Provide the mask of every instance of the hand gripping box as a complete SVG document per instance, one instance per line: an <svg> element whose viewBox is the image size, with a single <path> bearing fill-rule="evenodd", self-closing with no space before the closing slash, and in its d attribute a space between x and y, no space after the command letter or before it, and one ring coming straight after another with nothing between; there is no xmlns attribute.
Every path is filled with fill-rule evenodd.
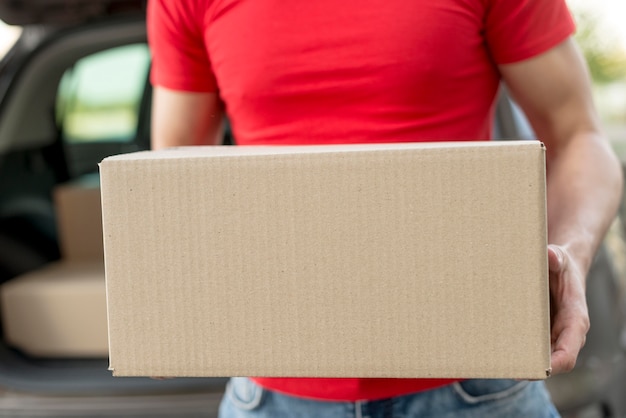
<svg viewBox="0 0 626 418"><path fill-rule="evenodd" d="M547 271L544 145L538 141L285 147L196 147L136 153L107 158L100 164L109 331L110 367L115 376L234 376L526 378L544 379L550 371L549 303Z"/></svg>

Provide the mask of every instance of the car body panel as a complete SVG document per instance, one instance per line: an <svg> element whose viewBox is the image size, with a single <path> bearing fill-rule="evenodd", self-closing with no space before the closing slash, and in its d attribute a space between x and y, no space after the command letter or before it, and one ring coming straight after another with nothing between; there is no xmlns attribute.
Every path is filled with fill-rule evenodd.
<svg viewBox="0 0 626 418"><path fill-rule="evenodd" d="M111 16L137 12L145 9L146 0L0 0L0 19L11 25L24 25L43 24L66 25L79 23L104 16Z"/></svg>

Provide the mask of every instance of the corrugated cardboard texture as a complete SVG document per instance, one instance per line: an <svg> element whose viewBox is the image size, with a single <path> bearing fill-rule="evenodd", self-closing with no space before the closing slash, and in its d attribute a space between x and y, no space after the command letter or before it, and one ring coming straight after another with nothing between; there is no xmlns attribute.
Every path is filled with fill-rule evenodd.
<svg viewBox="0 0 626 418"><path fill-rule="evenodd" d="M57 223L62 256L67 260L103 260L103 248L101 210L100 191L97 177L85 177L80 180L64 184L57 187L54 192L54 197L57 214Z"/></svg>
<svg viewBox="0 0 626 418"><path fill-rule="evenodd" d="M139 153L105 159L101 165L109 326L110 365L115 375L198 376L470 377L545 378L549 363L549 304L547 281L544 148L539 142L419 144L290 148L210 147Z"/></svg>
<svg viewBox="0 0 626 418"><path fill-rule="evenodd" d="M34 356L53 357L106 357L108 353L106 307L106 303L103 262L59 262L7 282L0 287L2 322L5 338L10 344Z"/></svg>

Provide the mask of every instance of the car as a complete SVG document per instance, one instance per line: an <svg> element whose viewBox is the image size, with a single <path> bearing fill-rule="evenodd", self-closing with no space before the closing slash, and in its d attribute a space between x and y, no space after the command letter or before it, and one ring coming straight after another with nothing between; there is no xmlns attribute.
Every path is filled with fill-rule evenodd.
<svg viewBox="0 0 626 418"><path fill-rule="evenodd" d="M0 283L9 283L22 275L43 267L61 258L52 193L56 186L97 172L99 163L105 156L147 149L150 145L151 87L148 78L150 55L146 44L145 1L138 0L0 0L0 20L24 27L20 37L0 63ZM0 417L126 416L131 417L214 417L226 383L226 378L182 378L163 381L145 378L112 378L106 358L50 358L34 356L12 346L4 338L0 340ZM605 243L600 249L589 276L588 297L592 327L574 372L547 379L548 387L559 410L566 417L626 417L626 321L623 272L617 270L614 249ZM499 140L535 137L523 115L503 90L497 107L494 130ZM621 240L626 231L617 230L612 233ZM235 142L227 129L225 144Z"/></svg>

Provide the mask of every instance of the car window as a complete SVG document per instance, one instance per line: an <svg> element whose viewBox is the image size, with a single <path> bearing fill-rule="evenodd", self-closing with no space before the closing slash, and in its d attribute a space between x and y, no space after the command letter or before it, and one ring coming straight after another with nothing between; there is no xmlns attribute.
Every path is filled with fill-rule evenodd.
<svg viewBox="0 0 626 418"><path fill-rule="evenodd" d="M6 53L13 45L18 38L21 32L21 28L19 27L6 25L4 22L0 21L0 59L2 59Z"/></svg>
<svg viewBox="0 0 626 418"><path fill-rule="evenodd" d="M80 59L64 73L58 90L56 110L56 118L63 139L66 144L97 142L129 142L135 139L140 106L145 87L150 58L147 45L143 43L122 46L98 52Z"/></svg>

